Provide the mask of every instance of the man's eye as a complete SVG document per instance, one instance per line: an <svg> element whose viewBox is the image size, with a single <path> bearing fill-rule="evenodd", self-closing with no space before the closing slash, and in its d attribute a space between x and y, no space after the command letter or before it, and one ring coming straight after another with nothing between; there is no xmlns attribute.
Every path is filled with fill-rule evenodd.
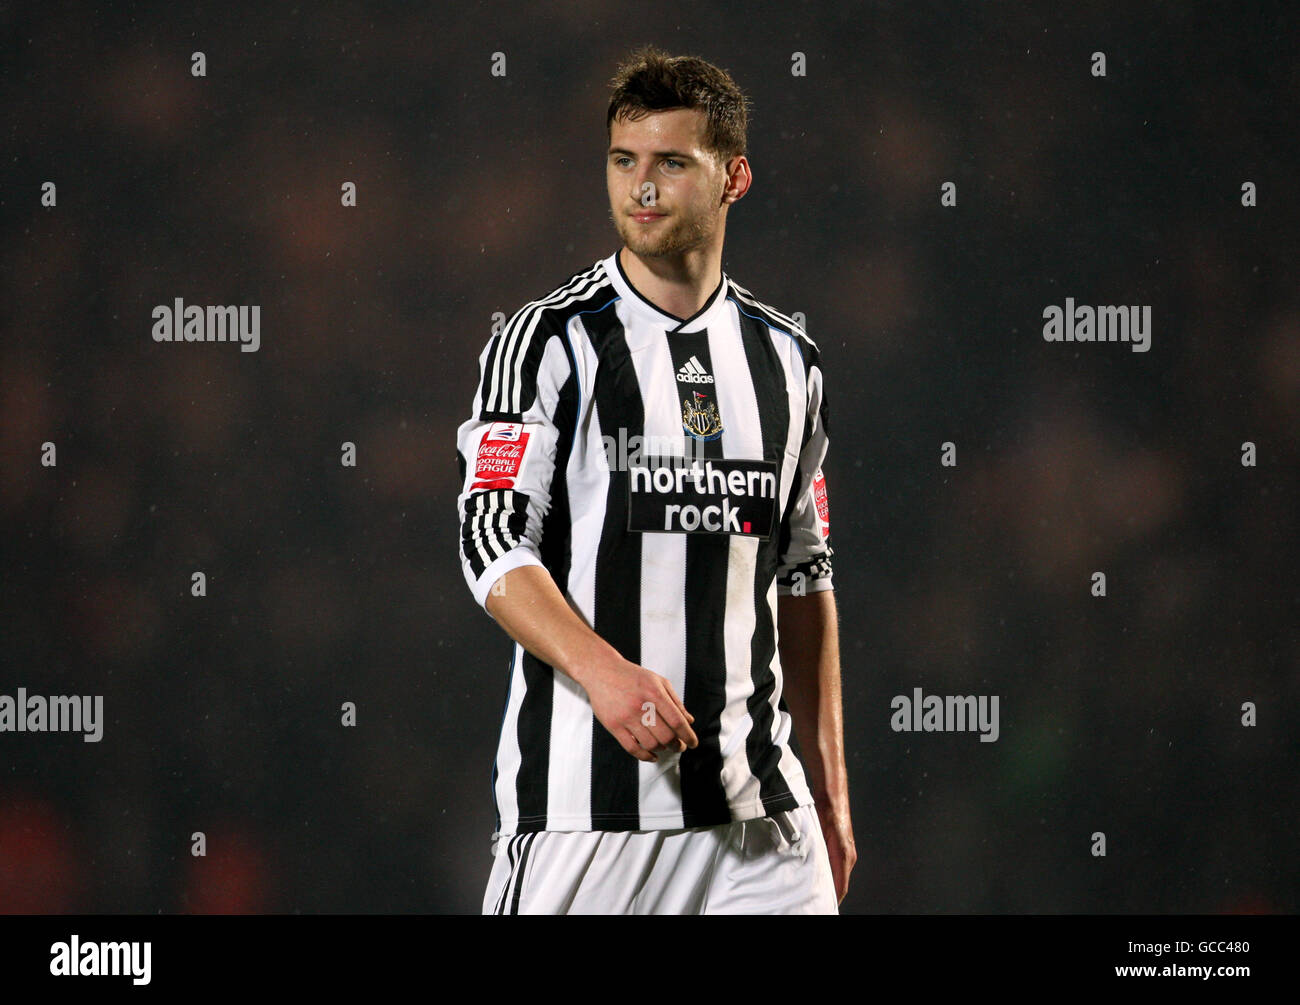
<svg viewBox="0 0 1300 1005"><path fill-rule="evenodd" d="M615 160L616 165L621 165L624 161L628 161L630 159L624 156L623 157L619 157Z"/></svg>
<svg viewBox="0 0 1300 1005"><path fill-rule="evenodd" d="M675 159L670 158L666 159L665 163L674 165L679 166L683 166L682 162Z"/></svg>

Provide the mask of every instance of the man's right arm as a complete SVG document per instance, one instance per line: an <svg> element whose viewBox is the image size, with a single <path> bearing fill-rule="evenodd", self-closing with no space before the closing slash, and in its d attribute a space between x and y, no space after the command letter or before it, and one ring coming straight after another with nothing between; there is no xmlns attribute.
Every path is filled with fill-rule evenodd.
<svg viewBox="0 0 1300 1005"><path fill-rule="evenodd" d="M698 745L687 711L665 678L626 660L592 630L561 593L542 560L542 533L549 507L563 447L571 441L578 408L576 378L564 335L551 317L524 308L487 344L479 358L479 381L471 416L457 431L457 455L461 479L458 507L461 521L460 554L462 569L475 600L521 645L540 660L567 675L586 692L596 717L629 753L641 760L656 761L654 750Z"/></svg>
<svg viewBox="0 0 1300 1005"><path fill-rule="evenodd" d="M565 599L546 568L526 564L509 571L494 584L486 599L485 609L511 637L541 661L566 674L586 692L596 717L630 754L644 761L657 761L654 751L664 749L680 752L699 743L688 722L694 721L666 678L623 658L612 646L593 631Z"/></svg>

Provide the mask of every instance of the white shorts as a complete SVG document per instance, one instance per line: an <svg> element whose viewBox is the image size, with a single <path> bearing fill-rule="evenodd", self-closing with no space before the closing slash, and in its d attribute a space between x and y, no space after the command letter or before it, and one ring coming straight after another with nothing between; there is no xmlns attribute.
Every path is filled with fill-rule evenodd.
<svg viewBox="0 0 1300 1005"><path fill-rule="evenodd" d="M828 853L815 808L809 805L759 818L712 827L630 832L596 831L544 831L492 837L494 861L483 903L482 914L839 914Z"/></svg>

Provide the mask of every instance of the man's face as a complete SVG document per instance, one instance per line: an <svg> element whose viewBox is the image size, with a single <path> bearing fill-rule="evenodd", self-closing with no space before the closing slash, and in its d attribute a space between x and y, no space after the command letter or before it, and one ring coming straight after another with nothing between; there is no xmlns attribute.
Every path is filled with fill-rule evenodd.
<svg viewBox="0 0 1300 1005"><path fill-rule="evenodd" d="M722 195L726 185L726 168L701 146L706 125L705 113L697 109L675 109L648 113L635 122L620 118L611 123L611 139L606 168L612 218L623 242L636 255L647 257L674 256L709 245L723 219Z"/></svg>

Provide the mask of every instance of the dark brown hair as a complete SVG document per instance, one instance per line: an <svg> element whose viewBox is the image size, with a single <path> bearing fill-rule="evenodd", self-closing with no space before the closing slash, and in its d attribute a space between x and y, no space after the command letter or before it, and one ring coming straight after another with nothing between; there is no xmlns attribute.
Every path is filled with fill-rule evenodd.
<svg viewBox="0 0 1300 1005"><path fill-rule="evenodd" d="M723 163L746 152L749 101L726 71L700 58L689 56L673 57L654 46L648 45L635 50L619 67L611 82L613 90L607 113L607 137L617 116L636 121L649 112L680 108L703 110L707 116L703 145Z"/></svg>

